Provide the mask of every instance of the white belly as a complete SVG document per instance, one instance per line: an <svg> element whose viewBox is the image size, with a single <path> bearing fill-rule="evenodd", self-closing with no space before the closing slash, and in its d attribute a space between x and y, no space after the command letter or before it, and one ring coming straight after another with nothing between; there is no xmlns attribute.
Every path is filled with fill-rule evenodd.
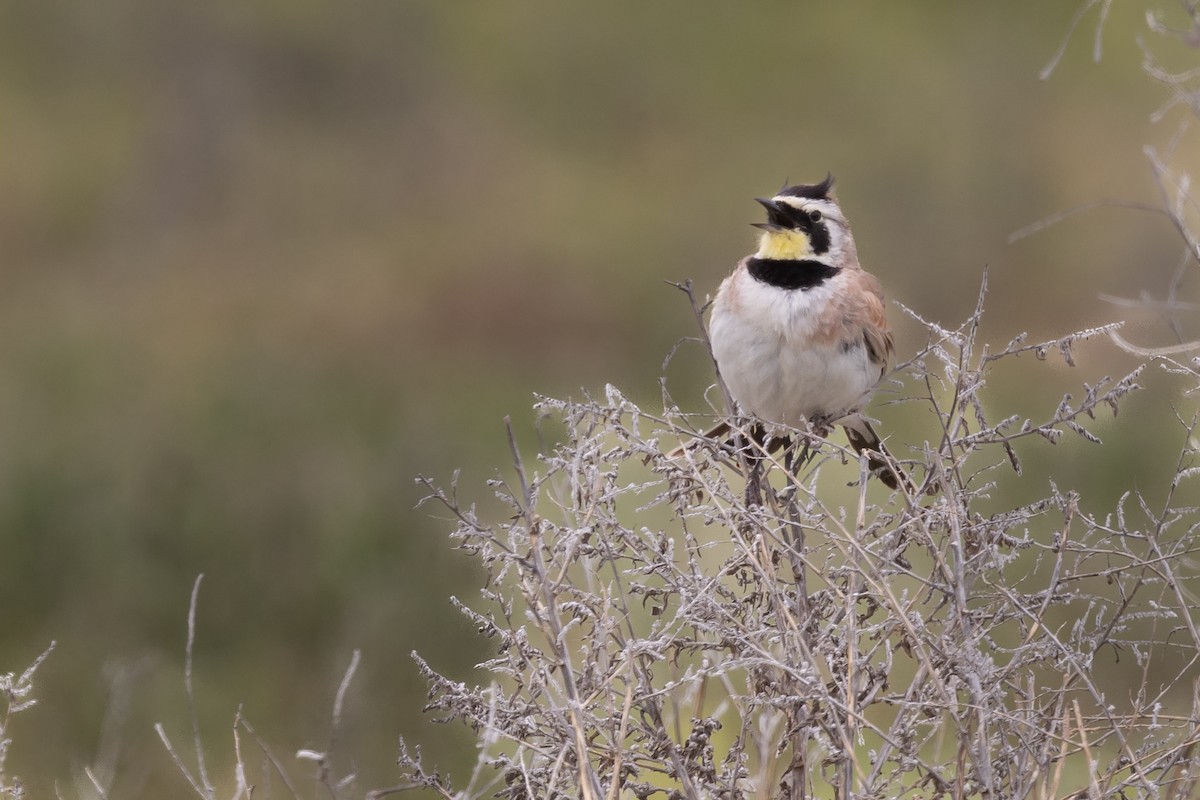
<svg viewBox="0 0 1200 800"><path fill-rule="evenodd" d="M801 428L809 419L837 419L863 407L881 373L880 365L871 363L863 340L815 345L816 309L823 308L834 288L829 283L806 291L788 291L760 284L742 271L729 279L740 281L736 311L723 301L725 286L719 294L711 316L710 333L714 353L723 381L743 411L765 421Z"/></svg>

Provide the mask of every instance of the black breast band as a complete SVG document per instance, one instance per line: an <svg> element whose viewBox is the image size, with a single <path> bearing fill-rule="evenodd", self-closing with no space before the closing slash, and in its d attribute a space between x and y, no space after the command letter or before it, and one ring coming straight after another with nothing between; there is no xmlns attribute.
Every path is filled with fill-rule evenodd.
<svg viewBox="0 0 1200 800"><path fill-rule="evenodd" d="M837 268L819 261L811 260L777 259L764 259L751 257L748 262L747 267L752 277L767 284L785 289L806 291L822 284L839 272Z"/></svg>

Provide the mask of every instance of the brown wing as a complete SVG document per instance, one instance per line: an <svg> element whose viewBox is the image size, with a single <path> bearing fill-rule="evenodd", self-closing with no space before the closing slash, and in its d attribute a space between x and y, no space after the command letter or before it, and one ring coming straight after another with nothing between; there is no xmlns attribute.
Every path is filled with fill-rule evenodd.
<svg viewBox="0 0 1200 800"><path fill-rule="evenodd" d="M885 370L888 362L894 351L893 338L888 325L880 283L875 277L864 271L860 273L863 303L861 310L865 341L871 360Z"/></svg>

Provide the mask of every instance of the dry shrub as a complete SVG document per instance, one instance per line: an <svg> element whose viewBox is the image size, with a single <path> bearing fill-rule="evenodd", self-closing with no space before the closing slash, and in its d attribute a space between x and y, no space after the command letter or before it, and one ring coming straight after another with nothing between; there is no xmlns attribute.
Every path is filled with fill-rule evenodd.
<svg viewBox="0 0 1200 800"><path fill-rule="evenodd" d="M979 345L977 312L954 331L927 322L929 347L904 369L939 423L939 439L903 465L939 491L890 493L862 481L846 505L835 505L854 453L831 442L818 443L819 457L795 476L768 454L762 506L745 502L746 453L697 435L686 417L668 403L665 414L649 414L609 387L604 400L540 401L539 410L566 422L566 439L531 466L514 446L514 479L492 483L512 517L491 523L428 481L431 497L458 518L453 538L487 570L482 606L455 603L495 645L490 684L474 686L448 679L416 656L431 685L429 710L472 727L480 741L479 765L463 787L423 766L418 752L400 755L409 785L431 787L447 797L564 798L982 797L1003 798L1194 796L1200 707L1177 709L1167 698L1173 684L1195 681L1200 639L1192 614L1191 535L1200 521L1197 509L1176 504L1176 489L1196 476L1192 422L1180 432L1184 443L1166 503L1156 509L1131 492L1103 519L1081 512L1078 495L1049 486L1042 498L995 513L998 485L1021 468L1011 443L1025 437L1099 439L1087 426L1097 413L1114 414L1143 369L1067 396L1044 420L990 417L980 395L995 364L1029 353L1071 360L1074 343L1112 330L1096 329L1033 345L1018 337L997 353ZM1141 686L1122 696L1108 696L1095 674L1122 653L1143 667ZM665 455L679 438L693 441L681 458Z"/></svg>
<svg viewBox="0 0 1200 800"><path fill-rule="evenodd" d="M1100 515L1085 511L1098 503L1050 483L1033 502L1009 502L1022 467L1013 443L1026 438L1080 437L1100 447L1092 420L1116 412L1150 362L1117 379L1082 386L1039 419L993 412L1002 400L983 401L985 386L1022 353L1073 363L1074 344L1104 336L1186 382L1181 408L1200 387L1200 359L1172 319L1198 308L1180 299L1180 286L1200 261L1190 177L1174 163L1200 112L1199 70L1170 73L1144 44L1144 72L1168 94L1156 122L1178 107L1186 115L1165 149L1144 148L1161 196L1156 204L1109 199L1053 215L1013 235L1015 239L1100 204L1165 214L1180 237L1181 260L1163 298L1106 299L1163 318L1179 344L1161 348L1137 347L1121 337L1115 324L1032 345L1019 336L993 353L978 336L987 281L974 314L960 327L948 330L909 312L928 332L927 348L896 372L937 435L904 454L916 485L890 494L866 481L866 465L836 442L809 442L818 455L794 475L780 459L705 438L664 392L663 412L650 414L610 387L602 400L541 400L538 409L566 423L564 441L532 462L514 446L514 478L492 484L512 516L494 523L428 480L429 497L456 517L455 542L486 568L483 604L455 602L497 649L486 686L453 681L415 655L431 686L429 710L477 732L480 759L461 785L424 765L419 750L401 746L402 789L422 787L447 798L958 798L1189 798L1200 796L1200 634L1195 617L1198 449L1194 411L1179 412L1179 447L1161 503L1132 488ZM1185 1L1182 29L1148 15L1150 33L1200 48L1200 9ZM1082 3L1062 48L1088 12L1097 12L1095 57L1111 0ZM767 464L760 503L747 503L744 487L754 459ZM1136 664L1134 685L1115 686L1104 670ZM846 464L858 464L858 494L844 491ZM690 444L679 459L666 453L680 439Z"/></svg>

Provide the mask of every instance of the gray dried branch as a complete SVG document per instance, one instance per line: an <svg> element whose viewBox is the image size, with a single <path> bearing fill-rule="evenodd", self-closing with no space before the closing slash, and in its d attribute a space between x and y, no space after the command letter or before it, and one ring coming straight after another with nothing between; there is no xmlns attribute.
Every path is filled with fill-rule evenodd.
<svg viewBox="0 0 1200 800"><path fill-rule="evenodd" d="M415 655L430 686L430 712L470 725L488 744L466 792L402 752L405 785L433 788L445 796L519 798L567 797L876 798L967 796L1050 798L1075 782L1105 798L1131 790L1152 793L1189 763L1197 726L1188 714L1166 714L1167 688L1150 682L1129 702L1110 697L1095 671L1101 660L1131 650L1144 660L1179 652L1193 654L1176 679L1195 680L1200 642L1170 636L1184 621L1192 549L1176 531L1200 525L1197 511L1172 500L1137 524L1121 505L1118 523L1081 513L1079 495L1054 488L1038 501L995 512L995 465L1014 457L1014 441L1036 434L1053 442L1066 429L1099 444L1088 424L1102 408L1116 412L1143 370L1088 386L1034 424L1014 415L990 424L981 398L997 363L1055 351L1071 364L1077 342L1111 332L1111 325L1031 345L1020 335L995 352L977 340L983 301L956 330L929 324L929 346L905 368L911 384L926 386L927 394L906 399L929 404L942 430L940 446L907 462L947 478L937 499L899 493L877 498L861 480L851 511L835 501L844 448L819 442L817 458L796 476L769 457L761 504L747 503L741 490L745 466L723 442L700 438L677 408L651 414L609 386L603 399L540 400L536 410L563 420L566 440L533 463L514 448L515 487L497 479L491 487L513 513L507 521L487 522L426 480L430 498L451 510L456 545L485 565L489 579L480 604L455 603L495 646L489 686L451 681ZM666 456L667 443L695 440L677 459ZM1177 480L1190 478L1191 454L1185 445Z"/></svg>
<svg viewBox="0 0 1200 800"><path fill-rule="evenodd" d="M54 649L57 643L53 642L19 676L12 673L0 674L0 724L0 798L11 798L15 800L24 796L23 785L19 777L6 772L7 755L12 743L10 728L13 715L29 709L36 705L38 701L33 695L36 672Z"/></svg>

